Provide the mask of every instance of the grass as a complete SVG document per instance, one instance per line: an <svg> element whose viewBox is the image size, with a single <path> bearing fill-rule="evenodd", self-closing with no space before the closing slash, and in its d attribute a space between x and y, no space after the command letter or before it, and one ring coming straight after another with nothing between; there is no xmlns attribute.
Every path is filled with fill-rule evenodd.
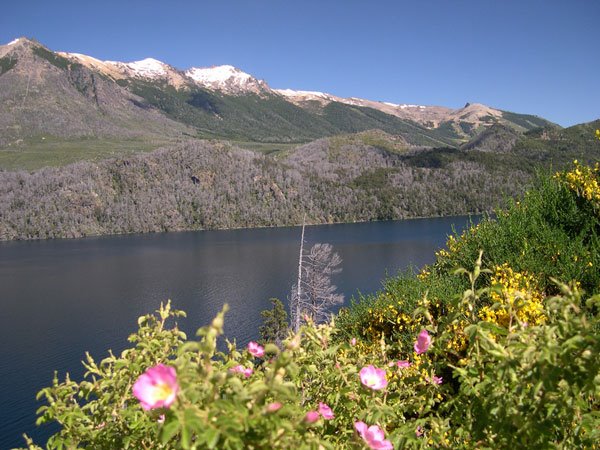
<svg viewBox="0 0 600 450"><path fill-rule="evenodd" d="M148 152L175 141L166 139L162 140L138 139L101 139L91 138L63 139L49 136L24 139L18 144L0 148L0 169L9 170L35 170L45 167L58 167L80 161L95 161L132 154L138 152Z"/></svg>
<svg viewBox="0 0 600 450"><path fill-rule="evenodd" d="M18 144L0 148L0 170L35 170L45 167L59 167L81 161L96 161L133 154L139 152L149 152L163 146L176 143L174 139L154 139L148 138L126 139L120 138L108 139L86 138L64 139L50 136L26 138ZM268 143L245 141L229 141L234 146L266 154L275 155L289 151L302 144L292 143Z"/></svg>
<svg viewBox="0 0 600 450"><path fill-rule="evenodd" d="M293 143L269 143L263 142L241 141L229 141L233 145L245 149L250 150L268 155L270 154L273 155L292 150L298 146L303 144Z"/></svg>

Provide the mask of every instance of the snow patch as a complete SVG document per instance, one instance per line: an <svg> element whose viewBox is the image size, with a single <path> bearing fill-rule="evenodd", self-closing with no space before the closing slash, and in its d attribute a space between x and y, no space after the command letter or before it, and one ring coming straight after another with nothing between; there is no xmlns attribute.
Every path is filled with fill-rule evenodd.
<svg viewBox="0 0 600 450"><path fill-rule="evenodd" d="M166 64L153 58L148 58L141 60L128 63L124 64L137 75L144 77L150 78L154 78L159 76L163 76L167 74Z"/></svg>
<svg viewBox="0 0 600 450"><path fill-rule="evenodd" d="M300 91L289 89L276 89L275 92L287 97L305 99L305 100L316 99L316 98L321 99L332 100L333 96L332 95L317 91Z"/></svg>
<svg viewBox="0 0 600 450"><path fill-rule="evenodd" d="M21 38L17 38L7 44L5 45L11 46L9 45L13 45L19 42Z"/></svg>
<svg viewBox="0 0 600 450"><path fill-rule="evenodd" d="M264 81L259 80L235 67L230 65L223 65L204 68L192 67L184 73L195 82L201 86L229 93L252 92L258 93L270 90Z"/></svg>
<svg viewBox="0 0 600 450"><path fill-rule="evenodd" d="M219 66L215 66L208 68L199 68L193 67L186 71L186 74L195 81L204 84L218 84L223 83L229 80L236 81L240 83L244 83L252 79L252 76L230 65L223 65Z"/></svg>

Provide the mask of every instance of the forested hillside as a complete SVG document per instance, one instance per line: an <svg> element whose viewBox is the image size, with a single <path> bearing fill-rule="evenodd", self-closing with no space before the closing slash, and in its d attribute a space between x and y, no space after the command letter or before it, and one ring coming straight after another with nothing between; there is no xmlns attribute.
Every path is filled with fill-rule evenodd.
<svg viewBox="0 0 600 450"><path fill-rule="evenodd" d="M0 238L5 239L27 239L82 236L102 234L285 225L298 224L306 212L308 223L345 222L483 212L500 204L505 196L511 196L523 189L529 175L517 169L510 173L496 172L481 162L455 160L437 166L421 159L427 152L407 153L360 143L362 139L348 138L347 143L338 138L334 140L321 140L298 148L286 156L277 159L217 142L191 142L149 153L95 163L81 162L62 168L48 168L33 172L0 172Z"/></svg>

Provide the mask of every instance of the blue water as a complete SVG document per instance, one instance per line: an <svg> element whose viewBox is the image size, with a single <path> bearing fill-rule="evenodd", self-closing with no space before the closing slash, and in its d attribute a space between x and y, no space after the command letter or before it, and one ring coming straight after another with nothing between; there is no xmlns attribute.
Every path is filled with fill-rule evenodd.
<svg viewBox="0 0 600 450"><path fill-rule="evenodd" d="M269 298L277 297L285 301L297 274L300 227L117 236L67 240L0 243L0 400L0 450L25 445L21 433L26 433L41 445L56 428L35 426L35 411L41 404L35 400L35 394L50 383L55 369L61 379L67 371L76 379L82 378L83 370L80 362L87 350L97 359L104 357L109 348L118 353L127 346L126 337L136 329L136 321L139 316L154 311L163 300L171 299L174 307L185 310L189 317L179 321L182 329L192 337L197 328L208 323L226 302L231 307L225 322L225 334L242 345L256 337L261 320L260 312L270 307ZM454 217L354 224L342 224L306 227L306 247L318 242L330 242L343 259L343 272L333 280L348 301L356 292L369 293L378 290L386 274L393 275L411 265L418 267L433 261L435 250L443 246L454 225L459 231L468 224L468 217Z"/></svg>

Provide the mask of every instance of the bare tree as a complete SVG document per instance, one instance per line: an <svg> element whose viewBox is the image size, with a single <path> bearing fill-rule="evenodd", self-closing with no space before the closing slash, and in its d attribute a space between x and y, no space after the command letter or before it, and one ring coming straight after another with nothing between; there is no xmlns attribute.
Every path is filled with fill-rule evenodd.
<svg viewBox="0 0 600 450"><path fill-rule="evenodd" d="M343 302L344 298L343 294L337 293L337 286L333 285L331 281L332 276L343 271L339 266L343 260L338 253L333 252L333 245L326 243L318 243L312 246L308 254L303 254L304 240L304 225L303 227L299 263L298 281L292 288L291 308L292 328L297 332L302 322L308 318L317 323L325 321L330 317L330 308Z"/></svg>

